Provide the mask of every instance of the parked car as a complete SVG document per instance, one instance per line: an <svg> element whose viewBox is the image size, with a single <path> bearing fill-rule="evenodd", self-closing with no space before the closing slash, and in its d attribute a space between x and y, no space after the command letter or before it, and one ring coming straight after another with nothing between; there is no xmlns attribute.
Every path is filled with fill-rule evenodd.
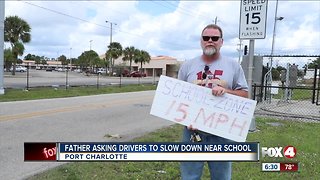
<svg viewBox="0 0 320 180"><path fill-rule="evenodd" d="M37 65L36 70L41 70L41 68L42 67L38 66Z"/></svg>
<svg viewBox="0 0 320 180"><path fill-rule="evenodd" d="M97 74L101 74L99 75L103 74L106 74L108 72L106 70L101 68L102 69L98 69Z"/></svg>
<svg viewBox="0 0 320 180"><path fill-rule="evenodd" d="M130 73L130 77L146 77L146 75L147 74L136 71L134 71Z"/></svg>
<svg viewBox="0 0 320 180"><path fill-rule="evenodd" d="M27 70L27 68L25 67L20 66L16 66L16 67L15 71L18 72L26 72ZM13 67L12 68L11 66L10 71L13 71Z"/></svg>
<svg viewBox="0 0 320 180"><path fill-rule="evenodd" d="M74 72L81 73L83 71L80 69L75 69Z"/></svg>
<svg viewBox="0 0 320 180"><path fill-rule="evenodd" d="M57 71L60 72L65 72L65 69L61 68L58 68Z"/></svg>
<svg viewBox="0 0 320 180"><path fill-rule="evenodd" d="M49 71L51 72L55 69L53 67L48 67L47 66L46 71Z"/></svg>

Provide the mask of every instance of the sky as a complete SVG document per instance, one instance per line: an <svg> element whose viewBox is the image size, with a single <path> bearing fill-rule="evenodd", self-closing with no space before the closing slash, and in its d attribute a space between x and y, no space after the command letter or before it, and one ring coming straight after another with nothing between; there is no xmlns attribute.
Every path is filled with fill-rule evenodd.
<svg viewBox="0 0 320 180"><path fill-rule="evenodd" d="M105 21L113 22L112 40L120 43L124 47L131 46L148 51L151 56L165 55L174 57L180 60L186 60L201 55L200 39L201 31L207 24L211 24L217 16L217 23L224 30L224 44L221 50L223 55L237 60L238 58L240 1L123 1L61 1L5 1L5 17L17 15L29 23L32 37L30 43L25 44L24 56L29 53L51 58L55 58L63 54L69 57L77 57L84 51L90 50L90 47L100 55L105 53L110 40L110 24ZM282 21L277 21L274 54L320 54L320 1L282 1L278 2L278 12L277 17L284 17ZM270 54L271 52L276 1L269 0L268 4L266 38L255 40L255 54ZM294 58L294 62L301 66L305 63L310 62L309 58ZM280 65L285 65L289 58L283 58L276 61ZM249 44L249 40L242 40L243 45ZM6 48L10 45L6 43Z"/></svg>

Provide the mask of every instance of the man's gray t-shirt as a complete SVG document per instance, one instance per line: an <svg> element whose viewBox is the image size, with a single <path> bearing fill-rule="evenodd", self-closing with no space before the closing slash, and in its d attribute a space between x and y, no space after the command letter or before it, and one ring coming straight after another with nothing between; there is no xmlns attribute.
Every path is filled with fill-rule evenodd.
<svg viewBox="0 0 320 180"><path fill-rule="evenodd" d="M178 75L178 79L181 80L200 85L209 87L210 89L214 85L218 85L233 90L248 90L248 86L245 78L243 70L239 64L235 61L228 58L222 56L210 64L205 64L200 55L199 57L184 62L180 68ZM208 71L204 70L206 65L210 66ZM207 76L206 80L203 80L203 76L204 72Z"/></svg>

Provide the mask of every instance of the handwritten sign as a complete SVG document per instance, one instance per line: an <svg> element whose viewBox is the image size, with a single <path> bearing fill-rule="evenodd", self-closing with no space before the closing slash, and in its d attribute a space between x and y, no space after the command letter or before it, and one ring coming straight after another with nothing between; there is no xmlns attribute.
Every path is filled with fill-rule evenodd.
<svg viewBox="0 0 320 180"><path fill-rule="evenodd" d="M244 142L247 136L249 127L255 110L256 102L250 99L244 98L226 93L222 96L213 96L211 89L175 79L165 76L161 76L158 85L152 106L150 114L174 122L187 126L191 125L196 128L205 132L226 138L238 142Z"/></svg>

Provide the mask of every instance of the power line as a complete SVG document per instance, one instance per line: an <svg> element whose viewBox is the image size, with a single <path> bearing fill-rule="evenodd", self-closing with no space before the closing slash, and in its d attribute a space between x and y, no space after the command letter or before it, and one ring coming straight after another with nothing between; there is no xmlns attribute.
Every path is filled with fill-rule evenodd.
<svg viewBox="0 0 320 180"><path fill-rule="evenodd" d="M195 12L187 8L180 6L178 6L178 11L180 9L185 11L186 12L191 13L192 17L194 17L196 16L192 14L198 14L198 16L205 17L203 18L210 19L210 17L201 13L201 15L199 12ZM171 5L171 6L175 7L177 6L173 4L169 1L161 0L167 4Z"/></svg>
<svg viewBox="0 0 320 180"><path fill-rule="evenodd" d="M61 15L71 18L81 21L85 22L101 27L105 28L109 28L110 29L111 27L106 26L89 21L84 19L80 18L64 13L54 10L38 5L28 2L23 2L25 3L42 9L45 10ZM141 35L124 31L118 28L114 28L114 30L119 30L117 31L123 33L138 37L142 39L149 39L151 38L147 38ZM182 47L194 48L196 47L194 46L191 47L180 44L178 44L170 42L159 40L155 40L158 42L162 43L169 44Z"/></svg>

